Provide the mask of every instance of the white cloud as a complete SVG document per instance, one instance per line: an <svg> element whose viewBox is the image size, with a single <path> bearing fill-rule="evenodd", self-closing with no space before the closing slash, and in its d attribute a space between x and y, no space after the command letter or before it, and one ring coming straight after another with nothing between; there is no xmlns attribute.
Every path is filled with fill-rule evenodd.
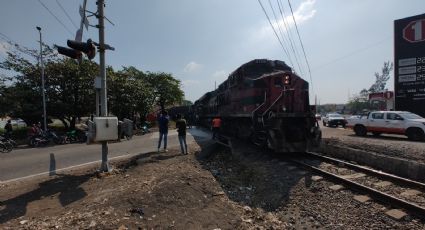
<svg viewBox="0 0 425 230"><path fill-rule="evenodd" d="M7 52L11 50L11 47L9 43L5 42L0 42L0 55L5 56L7 55Z"/></svg>
<svg viewBox="0 0 425 230"><path fill-rule="evenodd" d="M226 78L227 80L228 74L225 70L221 70L214 72L211 76L213 79L218 80L223 80L223 82Z"/></svg>
<svg viewBox="0 0 425 230"><path fill-rule="evenodd" d="M299 7L294 11L294 15L296 22L298 26L304 23L310 19L313 18L317 11L313 8L317 0L306 0L301 3ZM279 21L272 20L272 24L274 28L278 31L278 24L285 33L285 21L288 28L289 29L294 26L294 22L293 18L288 9L285 11L286 15L284 21L281 17ZM257 30L255 40L261 40L266 37L270 37L270 33L274 33L271 28L269 23L267 21L258 32ZM272 15L271 10L268 10L271 12L268 12L269 16Z"/></svg>
<svg viewBox="0 0 425 230"><path fill-rule="evenodd" d="M314 10L314 5L316 1L317 0L307 0L303 2L294 13L294 16L296 20L297 24L301 24L310 19L313 18L316 12L315 8Z"/></svg>
<svg viewBox="0 0 425 230"><path fill-rule="evenodd" d="M202 65L197 63L193 61L192 61L186 65L184 69L184 73L185 72L191 73L196 72L202 69L203 66Z"/></svg>
<svg viewBox="0 0 425 230"><path fill-rule="evenodd" d="M316 12L315 8L314 7L316 0L307 0L303 2L302 2L295 12L294 13L294 17L297 24L298 25L300 25L312 18L313 18ZM272 22L273 25L276 29L280 24L281 28L285 28L285 23L286 21L286 25L290 28L294 26L294 21L292 15L291 13L290 15L290 11L287 11L285 16L285 21L282 19Z"/></svg>
<svg viewBox="0 0 425 230"><path fill-rule="evenodd" d="M246 35L247 39L241 43L242 47L241 49L248 50L247 47L256 47L255 54L256 56L263 53L267 54L275 50L278 43L273 30L268 21L266 20L259 25L249 30ZM294 16L296 20L297 25L299 26L304 23L313 18L316 13L315 7L316 0L304 0L298 7L294 12ZM296 36L293 19L288 6L285 10L285 21L287 26L290 31L291 36ZM286 34L286 28L284 22L281 17L279 21L272 20L274 18L271 9L268 9L267 12L271 20L271 22L277 33L279 34L279 30L278 25L279 23L282 32ZM294 39L297 37L293 37Z"/></svg>

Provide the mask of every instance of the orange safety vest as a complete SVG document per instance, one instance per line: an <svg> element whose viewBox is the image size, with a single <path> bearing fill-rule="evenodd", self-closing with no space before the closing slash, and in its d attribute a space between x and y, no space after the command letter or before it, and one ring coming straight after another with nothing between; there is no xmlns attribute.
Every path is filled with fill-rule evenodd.
<svg viewBox="0 0 425 230"><path fill-rule="evenodd" d="M219 118L215 118L212 120L212 124L214 128L220 128L221 124L221 119Z"/></svg>

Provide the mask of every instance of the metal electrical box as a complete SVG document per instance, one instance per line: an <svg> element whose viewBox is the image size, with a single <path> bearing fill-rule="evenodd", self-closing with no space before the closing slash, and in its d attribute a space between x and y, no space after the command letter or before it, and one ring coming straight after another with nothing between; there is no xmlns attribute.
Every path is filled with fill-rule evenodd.
<svg viewBox="0 0 425 230"><path fill-rule="evenodd" d="M116 117L95 117L94 120L95 126L95 130L94 141L100 141L117 140L118 138L118 118Z"/></svg>

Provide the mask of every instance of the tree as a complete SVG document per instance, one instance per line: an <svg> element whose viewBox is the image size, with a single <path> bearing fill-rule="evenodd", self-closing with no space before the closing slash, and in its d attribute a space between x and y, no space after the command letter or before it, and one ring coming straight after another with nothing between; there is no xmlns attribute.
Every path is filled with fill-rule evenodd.
<svg viewBox="0 0 425 230"><path fill-rule="evenodd" d="M183 100L181 104L183 106L189 106L193 105L193 102L189 100Z"/></svg>
<svg viewBox="0 0 425 230"><path fill-rule="evenodd" d="M110 105L111 112L121 119L133 117L137 114L144 118L152 109L154 104L152 102L155 98L152 87L148 81L145 74L141 71L134 67L130 66L131 67L124 67L123 70L119 71L111 76L111 83L109 87L110 93Z"/></svg>
<svg viewBox="0 0 425 230"><path fill-rule="evenodd" d="M43 49L45 64L45 83L46 101L48 116L60 119L67 128L69 123L71 128L75 128L75 123L77 118L91 113L94 109L94 100L93 79L98 73L98 64L85 60L80 65L75 61L71 59L57 57L52 48L44 44ZM38 57L36 51L20 47L16 44L17 49L7 53L7 59L0 64L0 68L13 71L17 74L13 77L13 83L9 88L13 93L9 94L10 98L8 99L14 102L12 115L23 119L28 123L33 123L41 120L42 116L41 84L40 67L34 60Z"/></svg>
<svg viewBox="0 0 425 230"><path fill-rule="evenodd" d="M363 111L364 110L368 110L375 109L376 105L371 105L369 102L369 94L372 93L382 92L386 90L385 86L390 77L390 74L393 69L393 65L394 64L389 61L385 62L384 61L384 66L382 68L382 73L375 72L374 77L375 75L375 83L368 89L362 89L359 94L354 96L349 100L348 105L349 109L354 113L358 113Z"/></svg>
<svg viewBox="0 0 425 230"><path fill-rule="evenodd" d="M95 99L94 80L99 72L99 68L97 64L88 60L84 60L79 64L71 59L65 58L54 62L46 63L45 74L48 78L46 82L46 92L48 100L47 107L49 115L59 119L63 122L66 127L68 122L71 129L75 128L76 119L94 113L95 109Z"/></svg>
<svg viewBox="0 0 425 230"><path fill-rule="evenodd" d="M50 118L56 118L61 120L66 128L74 129L77 118L93 114L95 110L95 99L94 80L99 72L99 66L94 62L84 60L79 64L73 59L58 57L50 46L43 44L43 52L45 63L45 85L47 113ZM183 100L184 94L180 87L180 81L174 78L171 74L159 72L155 73L149 72L145 73L131 66L117 72L111 67L107 67L108 103L108 110L121 119L131 118L138 113L143 119L157 103L163 109L167 106L179 103ZM7 114L24 119L29 124L40 121L42 117L42 101L40 67L37 62L38 51L16 45L14 50L8 52L5 60L0 63L0 68L13 71L14 75L9 86L4 85L6 77L0 75L0 114Z"/></svg>
<svg viewBox="0 0 425 230"><path fill-rule="evenodd" d="M2 75L0 75L0 116L4 116L10 113L11 111L11 105L12 101L7 99L10 99L8 89L5 84L6 78L6 76Z"/></svg>
<svg viewBox="0 0 425 230"><path fill-rule="evenodd" d="M369 93L373 93L382 92L387 88L385 88L386 84L390 77L390 74L393 69L393 63L392 63L389 61L385 62L384 61L384 65L382 68L382 73L380 74L377 72L375 72L375 82L369 89Z"/></svg>
<svg viewBox="0 0 425 230"><path fill-rule="evenodd" d="M155 101L161 108L161 110L164 110L166 106L173 105L177 103L181 103L184 98L184 93L181 89L181 82L177 79L173 78L172 74L160 72L158 73L154 73L148 72L147 78L154 90L155 97Z"/></svg>

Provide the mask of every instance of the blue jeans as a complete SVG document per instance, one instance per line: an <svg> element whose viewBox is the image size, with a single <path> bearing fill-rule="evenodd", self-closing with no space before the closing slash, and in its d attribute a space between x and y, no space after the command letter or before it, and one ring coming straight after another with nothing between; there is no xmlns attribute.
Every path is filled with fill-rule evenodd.
<svg viewBox="0 0 425 230"><path fill-rule="evenodd" d="M182 135L182 136L179 135L178 137L181 149L181 151L183 154L188 152L187 148L186 139L186 135Z"/></svg>
<svg viewBox="0 0 425 230"><path fill-rule="evenodd" d="M159 132L159 136L158 149L162 146L161 145L162 139L164 139L164 149L167 149L167 138L168 132Z"/></svg>

